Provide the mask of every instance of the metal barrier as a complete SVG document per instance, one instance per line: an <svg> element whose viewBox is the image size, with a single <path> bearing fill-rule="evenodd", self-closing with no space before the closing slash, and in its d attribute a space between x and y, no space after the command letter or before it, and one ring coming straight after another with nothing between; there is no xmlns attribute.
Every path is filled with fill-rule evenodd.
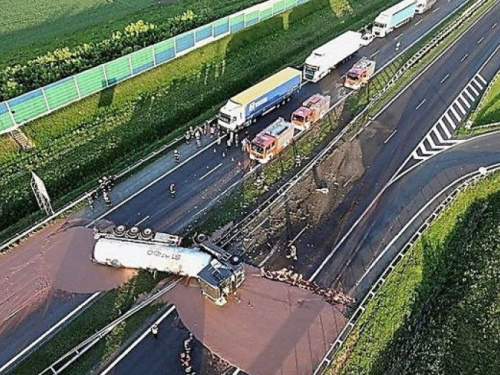
<svg viewBox="0 0 500 375"><path fill-rule="evenodd" d="M212 22L142 49L72 76L65 78L41 88L34 90L12 99L0 103L0 134L11 131L31 121L105 89L179 57L189 52L284 12L310 0L269 0Z"/></svg>
<svg viewBox="0 0 500 375"><path fill-rule="evenodd" d="M462 191L472 183L474 183L492 173L500 170L500 163L486 168L486 173L484 174L479 170L468 174L454 181L454 184L460 183L445 199L424 222L406 244L402 248L374 283L370 290L361 302L349 320L314 371L312 375L321 375L325 373L337 352L339 351L350 333L359 321L363 313L366 309L369 303L375 296L400 261L407 255L409 251L428 227L432 221L436 219L443 210L457 197L458 193ZM449 187L436 196L437 197L449 190L452 187Z"/></svg>

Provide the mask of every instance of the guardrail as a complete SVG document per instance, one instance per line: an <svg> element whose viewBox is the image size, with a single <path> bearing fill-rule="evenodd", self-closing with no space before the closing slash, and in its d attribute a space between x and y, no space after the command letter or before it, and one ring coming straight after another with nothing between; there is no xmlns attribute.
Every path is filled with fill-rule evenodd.
<svg viewBox="0 0 500 375"><path fill-rule="evenodd" d="M177 58L205 45L218 40L305 3L310 0L269 0L233 14L142 49L85 71L0 103L0 134L11 131L29 122L126 80Z"/></svg>
<svg viewBox="0 0 500 375"><path fill-rule="evenodd" d="M375 296L400 261L407 255L409 251L429 226L450 203L457 197L458 193L462 191L472 183L476 183L478 180L486 178L490 174L500 170L500 163L485 168L486 172L479 170L468 174L454 181L454 184L460 183L433 212L424 222L406 244L402 248L375 282L370 290L360 303L350 319L339 334L337 339L330 347L320 363L316 368L312 375L321 375L325 373L337 352L339 351L350 333L356 325L369 303ZM440 193L445 193L448 189Z"/></svg>
<svg viewBox="0 0 500 375"><path fill-rule="evenodd" d="M146 307L176 286L181 279L179 278L155 293L142 302L135 306L115 320L73 348L48 367L38 374L40 375L49 374L59 374L62 372L100 341L100 340L107 335L118 325L134 314Z"/></svg>

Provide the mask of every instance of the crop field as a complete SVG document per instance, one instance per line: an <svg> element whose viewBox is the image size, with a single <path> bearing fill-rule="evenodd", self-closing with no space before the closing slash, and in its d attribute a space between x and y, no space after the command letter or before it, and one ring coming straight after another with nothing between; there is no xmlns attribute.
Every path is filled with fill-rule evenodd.
<svg viewBox="0 0 500 375"><path fill-rule="evenodd" d="M492 85L490 90L484 98L473 117L474 126L486 125L491 123L500 122L500 72L498 71L496 79Z"/></svg>
<svg viewBox="0 0 500 375"><path fill-rule="evenodd" d="M465 190L439 217L396 268L371 302L355 328L336 357L329 374L375 374L500 374L499 342L500 328L500 228L500 175L498 173Z"/></svg>
<svg viewBox="0 0 500 375"><path fill-rule="evenodd" d="M346 29L356 29L371 21L378 12L387 5L386 0L351 0L352 13L342 13L327 0L313 0L279 17L275 17L237 34L206 46L170 63L74 104L22 128L35 143L37 147L28 153L5 150L0 143L0 166L4 172L0 177L0 235L7 236L24 224L20 220L33 220L33 215L40 215L29 188L30 170L36 171L44 180L56 206L60 206L95 184L96 179L104 174L113 173L148 153L181 132L190 121L197 122L214 114L225 99L285 66L302 62L310 51ZM344 8L346 1L336 2L341 4Z"/></svg>
<svg viewBox="0 0 500 375"><path fill-rule="evenodd" d="M113 31L122 30L126 25L139 20L160 24L170 17L179 15L188 9L198 12L211 12L215 9L229 13L241 8L263 1L261 0L117 0L34 0L29 1L9 0L0 0L1 17L0 26L0 70L13 63L23 63L56 48L71 47L84 43L97 42L109 37Z"/></svg>

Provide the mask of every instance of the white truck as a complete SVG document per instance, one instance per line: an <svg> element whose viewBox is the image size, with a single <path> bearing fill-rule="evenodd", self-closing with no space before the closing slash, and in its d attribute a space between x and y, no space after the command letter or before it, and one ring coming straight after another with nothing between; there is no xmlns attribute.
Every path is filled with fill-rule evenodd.
<svg viewBox="0 0 500 375"><path fill-rule="evenodd" d="M150 229L140 231L137 227L133 227L128 230L123 226L117 226L110 232L95 232L95 243L92 260L97 263L118 268L129 268L163 272L197 279L203 295L218 305L224 305L228 295L235 292L245 279L245 270L238 257L230 254L210 241L203 235L196 236L195 242L199 248L189 248L181 247L179 237L161 233L155 233Z"/></svg>
<svg viewBox="0 0 500 375"><path fill-rule="evenodd" d="M372 31L376 37L384 37L395 29L410 21L414 17L417 7L417 0L404 0L399 3L383 11L375 19Z"/></svg>
<svg viewBox="0 0 500 375"><path fill-rule="evenodd" d="M306 59L303 72L304 79L313 82L317 82L327 75L340 63L346 60L356 53L360 49L363 44L361 33L353 31L347 31L339 36L313 51L311 55Z"/></svg>
<svg viewBox="0 0 500 375"><path fill-rule="evenodd" d="M417 4L416 13L421 14L425 12L431 8L436 2L436 0L417 0Z"/></svg>
<svg viewBox="0 0 500 375"><path fill-rule="evenodd" d="M292 68L286 68L255 85L230 99L220 110L218 117L218 123L223 130L230 131L236 131L251 124L252 122L256 122L258 116L266 114L275 108L279 107L287 102L295 91L299 90L302 82L300 71Z"/></svg>

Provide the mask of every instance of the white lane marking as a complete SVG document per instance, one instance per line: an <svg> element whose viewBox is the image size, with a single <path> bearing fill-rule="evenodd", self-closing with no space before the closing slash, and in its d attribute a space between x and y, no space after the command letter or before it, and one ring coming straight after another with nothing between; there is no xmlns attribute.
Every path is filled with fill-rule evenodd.
<svg viewBox="0 0 500 375"><path fill-rule="evenodd" d="M484 87L484 84L480 84L482 83L474 77L471 82L474 82L479 88L481 91Z"/></svg>
<svg viewBox="0 0 500 375"><path fill-rule="evenodd" d="M441 124L441 120L436 127L434 129L433 127L433 132L437 139L439 143L443 144L447 144L447 141L443 138L441 134L437 128L438 125Z"/></svg>
<svg viewBox="0 0 500 375"><path fill-rule="evenodd" d="M440 8L441 7L439 7L435 8L432 12L433 13L437 12Z"/></svg>
<svg viewBox="0 0 500 375"><path fill-rule="evenodd" d="M415 110L418 110L426 101L426 99L423 99L417 106L416 108L415 106Z"/></svg>
<svg viewBox="0 0 500 375"><path fill-rule="evenodd" d="M236 368L235 372L232 372L234 373L230 375L238 375L241 370L238 368Z"/></svg>
<svg viewBox="0 0 500 375"><path fill-rule="evenodd" d="M436 194L410 219L400 231L390 242L384 249L370 265L360 279L356 283L354 288L358 286L371 271L374 267L386 253L389 249L401 236L426 209L437 199L445 192L461 180L465 180L470 177L471 177L478 172L474 171L453 181Z"/></svg>
<svg viewBox="0 0 500 375"><path fill-rule="evenodd" d="M223 165L222 161L221 163L220 163L211 170L209 171L205 174L199 178L199 182L200 181L204 179Z"/></svg>
<svg viewBox="0 0 500 375"><path fill-rule="evenodd" d="M477 73L476 76L476 78L480 79L483 83L485 85L489 84L488 83L482 76L480 73Z"/></svg>
<svg viewBox="0 0 500 375"><path fill-rule="evenodd" d="M470 55L468 53L466 54L461 58L461 62L462 62Z"/></svg>
<svg viewBox="0 0 500 375"><path fill-rule="evenodd" d="M466 111L458 100L457 101L456 99L455 104L462 113L462 115L465 115L467 112Z"/></svg>
<svg viewBox="0 0 500 375"><path fill-rule="evenodd" d="M469 84L469 86L467 88L474 92L475 95L478 96L479 96L479 92L475 89L473 85Z"/></svg>
<svg viewBox="0 0 500 375"><path fill-rule="evenodd" d="M446 74L446 76L440 81L441 85L443 83L448 79L449 75L450 74Z"/></svg>
<svg viewBox="0 0 500 375"><path fill-rule="evenodd" d="M419 148L421 152L424 157L432 156L434 154L433 150L429 150L425 147L424 143L425 139L424 139L419 146Z"/></svg>
<svg viewBox="0 0 500 375"><path fill-rule="evenodd" d="M475 101L475 98L467 91L467 87L463 90L463 94L464 93L468 96L472 103L473 102Z"/></svg>
<svg viewBox="0 0 500 375"><path fill-rule="evenodd" d="M491 28L494 29L497 25L496 21L492 26Z"/></svg>
<svg viewBox="0 0 500 375"><path fill-rule="evenodd" d="M100 375L106 375L126 356L149 334L151 333L151 327L148 327L136 341L135 341L109 365ZM175 306L172 306L169 310L160 317L157 321L153 323L158 325L175 310Z"/></svg>
<svg viewBox="0 0 500 375"><path fill-rule="evenodd" d="M419 160L425 160L426 158L427 157L420 156L417 151L418 151L418 147L417 149L415 149L412 153L413 158Z"/></svg>
<svg viewBox="0 0 500 375"><path fill-rule="evenodd" d="M381 196L388 186L401 177L400 172L412 155L411 152L406 161L405 161L391 179L370 204L349 229L347 233L343 236L309 279L311 281L315 279L327 264L339 248L345 241L364 218L367 213L374 205L380 196ZM405 93L408 88L412 86L414 82L415 82L442 57L457 43L460 38L457 38L452 44L448 46L426 67L407 85L403 89L400 93L393 98L381 109L372 117L375 119L397 100L400 97ZM484 18L486 12L473 23L473 24L469 26L469 30L477 24L480 20ZM478 71L480 71L491 59L496 51L482 64ZM432 27L431 30L435 29L441 22ZM461 9L462 5L460 5L457 9ZM455 10L450 14L453 14L457 11ZM422 39L421 36L418 40Z"/></svg>
<svg viewBox="0 0 500 375"><path fill-rule="evenodd" d="M77 307L62 319L34 341L6 363L0 368L0 373L10 367L11 365L37 345L49 335L57 329L68 320L89 304L91 302L99 295L102 294L99 292L95 293Z"/></svg>
<svg viewBox="0 0 500 375"><path fill-rule="evenodd" d="M149 217L150 219L150 215L148 215L135 224L133 225L136 226L137 226L141 224L147 220Z"/></svg>
<svg viewBox="0 0 500 375"><path fill-rule="evenodd" d="M218 140L214 140L214 141L198 151L198 152L192 155L176 166L158 177L154 180L125 199L95 219L85 227L89 227L99 220L100 220L108 215L149 188L190 161L216 144ZM221 136L221 140L225 138L227 135Z"/></svg>
<svg viewBox="0 0 500 375"><path fill-rule="evenodd" d="M370 57L374 57L381 52L379 51L381 50L378 50L371 55L370 56Z"/></svg>
<svg viewBox="0 0 500 375"><path fill-rule="evenodd" d="M403 33L401 33L401 34L395 37L394 40L396 40L400 39L403 35Z"/></svg>
<svg viewBox="0 0 500 375"><path fill-rule="evenodd" d="M460 122L461 118L458 114L456 110L454 109L453 104L450 108L451 113L454 115L458 122L459 120ZM455 123L452 123L453 128L457 127Z"/></svg>
<svg viewBox="0 0 500 375"><path fill-rule="evenodd" d="M441 125L441 128L445 134L448 139L452 138L451 137L451 134L448 129L445 123L443 122L437 125ZM451 121L449 122L453 124L453 122Z"/></svg>
<svg viewBox="0 0 500 375"><path fill-rule="evenodd" d="M481 37L477 42L477 44L480 44L484 39L484 37Z"/></svg>
<svg viewBox="0 0 500 375"><path fill-rule="evenodd" d="M471 103L469 103L469 102L465 97L462 92L459 96L460 100L461 98L462 100L468 109L469 108L471 107Z"/></svg>
<svg viewBox="0 0 500 375"><path fill-rule="evenodd" d="M428 141L431 147L431 149L435 149L440 150L445 149L448 147L445 145L439 145L435 143L432 137L432 134L434 130L433 128L431 132L426 138L427 140ZM432 150L427 150L430 151Z"/></svg>
<svg viewBox="0 0 500 375"><path fill-rule="evenodd" d="M395 130L385 139L384 144L385 144L394 136L397 131L397 129Z"/></svg>
<svg viewBox="0 0 500 375"><path fill-rule="evenodd" d="M416 26L417 26L424 20L422 19L421 19L414 24Z"/></svg>

